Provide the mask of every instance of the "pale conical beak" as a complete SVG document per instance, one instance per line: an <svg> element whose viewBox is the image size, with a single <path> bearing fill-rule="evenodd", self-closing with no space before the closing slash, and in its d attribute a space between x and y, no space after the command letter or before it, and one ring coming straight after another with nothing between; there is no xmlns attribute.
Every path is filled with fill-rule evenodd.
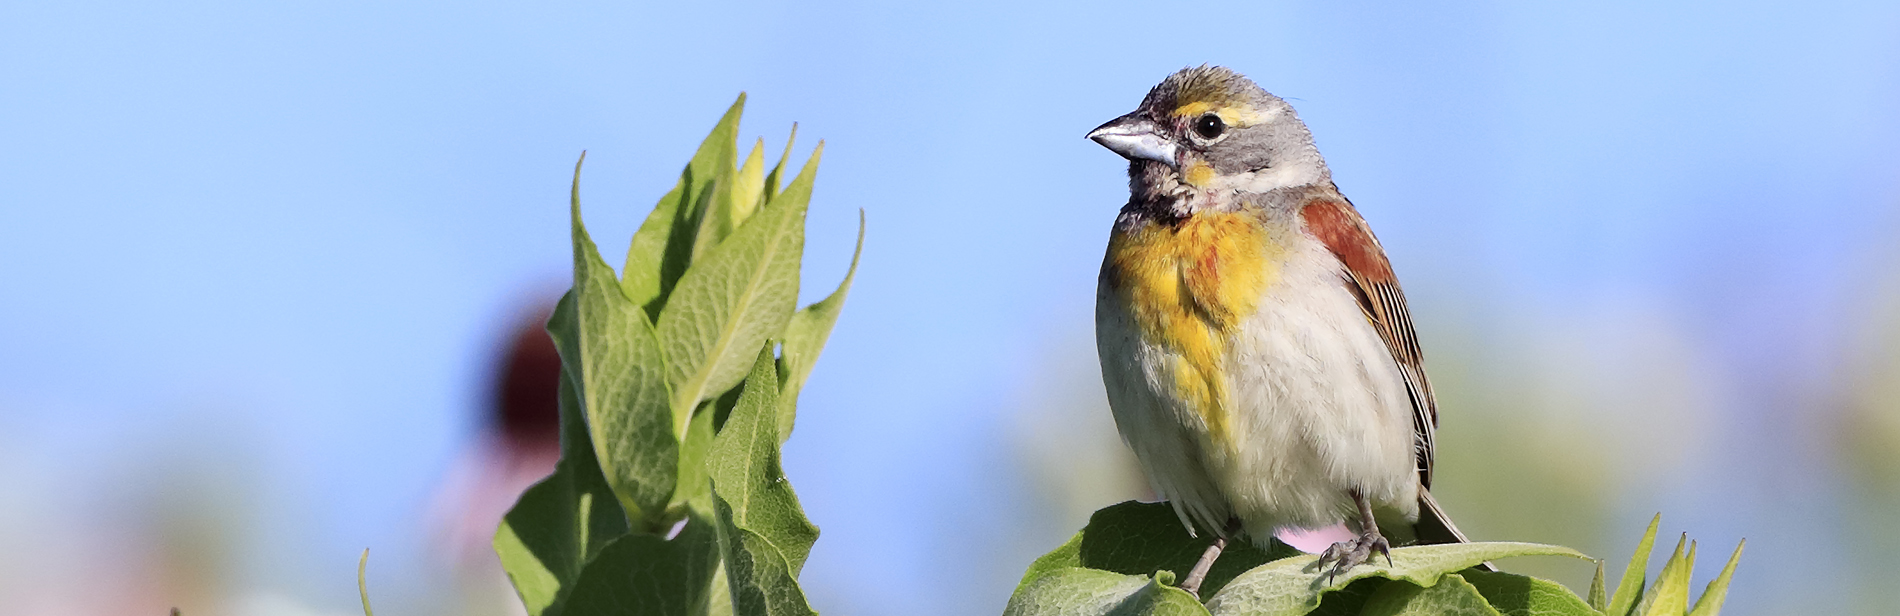
<svg viewBox="0 0 1900 616"><path fill-rule="evenodd" d="M1115 119L1091 131L1086 137L1130 160L1142 159L1159 162L1173 166L1177 165L1175 143L1159 136L1157 125L1151 120L1136 114L1130 114Z"/></svg>

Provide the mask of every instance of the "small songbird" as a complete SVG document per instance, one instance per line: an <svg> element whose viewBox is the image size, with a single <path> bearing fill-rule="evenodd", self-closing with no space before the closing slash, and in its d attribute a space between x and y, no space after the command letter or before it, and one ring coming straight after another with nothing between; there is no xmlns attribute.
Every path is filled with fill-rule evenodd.
<svg viewBox="0 0 1900 616"><path fill-rule="evenodd" d="M1465 542L1427 491L1431 482L1436 409L1404 298L1383 249L1353 205L1338 191L1308 129L1288 103L1227 68L1202 66L1178 71L1153 88L1135 111L1096 128L1087 137L1128 159L1131 195L1115 221L1099 280L1096 315L1098 351L1114 420L1157 492L1170 501L1188 529L1214 533L1218 538L1181 585L1193 593L1229 537L1243 533L1263 549L1276 531L1347 524L1358 538L1337 543L1323 553L1318 566L1336 575L1400 544Z"/></svg>

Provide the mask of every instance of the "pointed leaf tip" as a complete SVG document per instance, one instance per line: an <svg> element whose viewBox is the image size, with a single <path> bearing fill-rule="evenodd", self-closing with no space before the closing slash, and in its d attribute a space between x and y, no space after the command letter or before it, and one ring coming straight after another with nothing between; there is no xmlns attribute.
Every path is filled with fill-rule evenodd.
<svg viewBox="0 0 1900 616"><path fill-rule="evenodd" d="M775 406L777 375L770 342L765 342L755 361L725 426L715 435L708 461L726 565L728 587L736 615L788 615L812 613L795 580L819 531L805 516L783 473L772 411Z"/></svg>
<svg viewBox="0 0 1900 616"><path fill-rule="evenodd" d="M807 161L801 169L799 174L795 177L793 183L796 184L801 180L809 182L811 177L815 176L816 171L825 149L825 140L820 140L814 148Z"/></svg>
<svg viewBox="0 0 1900 616"><path fill-rule="evenodd" d="M580 219L577 170L573 215L573 285L569 301L563 301L556 312L567 312L549 323L564 369L572 372L600 468L627 515L649 525L665 522L659 518L675 487L677 439L673 434L683 433L684 420L670 432L667 428L672 422L660 351L651 326L638 304L631 302L613 268L603 260Z"/></svg>
<svg viewBox="0 0 1900 616"><path fill-rule="evenodd" d="M359 560L358 579L359 591L364 612L366 616L373 616L366 584L366 569L367 559L369 555L369 548L365 548ZM179 613L175 608L173 614Z"/></svg>
<svg viewBox="0 0 1900 616"><path fill-rule="evenodd" d="M1605 559L1595 559L1595 573L1588 592L1588 604L1591 608L1600 612L1604 611L1607 606L1607 598L1605 584Z"/></svg>
<svg viewBox="0 0 1900 616"><path fill-rule="evenodd" d="M586 154L586 150L583 150L576 162L570 193L570 203L572 220L572 224L577 226L580 224L579 207L579 185L581 173L583 167Z"/></svg>
<svg viewBox="0 0 1900 616"><path fill-rule="evenodd" d="M719 119L683 169L678 183L662 197L632 238L623 270L623 286L628 297L645 310L650 321L656 321L673 288L695 257L700 225L718 190L714 187L722 173L730 181L736 155L738 125L745 98L742 94Z"/></svg>
<svg viewBox="0 0 1900 616"><path fill-rule="evenodd" d="M726 233L744 222L758 207L763 197L764 175L764 154L765 142L763 138L758 138L739 171L738 179L733 188L733 208L727 224Z"/></svg>
<svg viewBox="0 0 1900 616"><path fill-rule="evenodd" d="M1671 616L1685 613L1688 609L1688 589L1690 569L1692 563L1693 549L1685 550L1690 544L1684 532L1655 582L1647 592L1639 609L1646 616Z"/></svg>
<svg viewBox="0 0 1900 616"><path fill-rule="evenodd" d="M703 194L710 196L699 213L700 218L691 250L692 260L697 261L729 236L756 211L762 197L764 152L764 140L759 138L742 164L736 167L731 160L724 161L715 168L713 189ZM732 155L737 157L736 135Z"/></svg>
<svg viewBox="0 0 1900 616"><path fill-rule="evenodd" d="M1716 579L1708 583L1703 593L1687 616L1717 616L1725 600L1727 590L1746 543L1744 538L1738 545L1730 558Z"/></svg>
<svg viewBox="0 0 1900 616"><path fill-rule="evenodd" d="M783 334L781 360L784 367L779 404L779 437L782 443L794 429L797 399L841 312L843 304L852 284L861 257L866 224L865 211L860 209L860 226L852 260L846 276L831 295L796 312L788 323Z"/></svg>
<svg viewBox="0 0 1900 616"><path fill-rule="evenodd" d="M1661 514L1657 513L1653 517L1646 531L1633 554L1604 613L1609 616L1624 616L1633 612L1643 597L1644 589L1647 584L1647 565L1653 549L1654 541L1660 525Z"/></svg>
<svg viewBox="0 0 1900 616"><path fill-rule="evenodd" d="M798 124L794 122L787 140L781 157L767 177L765 188L766 192L765 197L766 203L770 203L773 198L780 193L785 165L791 157L797 134Z"/></svg>

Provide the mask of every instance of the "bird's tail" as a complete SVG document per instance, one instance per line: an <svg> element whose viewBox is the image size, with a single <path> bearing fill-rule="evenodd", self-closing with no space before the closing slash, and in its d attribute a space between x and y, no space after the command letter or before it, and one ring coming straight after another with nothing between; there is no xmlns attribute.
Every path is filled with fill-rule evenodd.
<svg viewBox="0 0 1900 616"><path fill-rule="evenodd" d="M1469 543L1469 539L1459 530L1432 496L1429 491L1421 487L1419 491L1419 517L1415 527L1417 543L1428 544Z"/></svg>
<svg viewBox="0 0 1900 616"><path fill-rule="evenodd" d="M1419 493L1419 518L1414 527L1418 544L1438 544L1471 543L1466 535L1460 531L1428 491L1421 486ZM1487 562L1478 566L1489 571L1498 571L1494 564Z"/></svg>

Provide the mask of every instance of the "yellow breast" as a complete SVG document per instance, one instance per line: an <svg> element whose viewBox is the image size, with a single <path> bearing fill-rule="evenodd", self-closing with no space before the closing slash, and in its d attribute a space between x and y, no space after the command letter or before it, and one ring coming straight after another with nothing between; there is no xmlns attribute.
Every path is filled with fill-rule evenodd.
<svg viewBox="0 0 1900 616"><path fill-rule="evenodd" d="M1104 276L1128 306L1144 340L1170 351L1175 363L1173 369L1175 394L1198 413L1215 442L1230 442L1225 356L1231 339L1242 320L1257 309L1263 290L1276 279L1286 250L1272 241L1256 216L1244 213L1196 214L1178 224L1152 223L1113 234L1104 266Z"/></svg>

